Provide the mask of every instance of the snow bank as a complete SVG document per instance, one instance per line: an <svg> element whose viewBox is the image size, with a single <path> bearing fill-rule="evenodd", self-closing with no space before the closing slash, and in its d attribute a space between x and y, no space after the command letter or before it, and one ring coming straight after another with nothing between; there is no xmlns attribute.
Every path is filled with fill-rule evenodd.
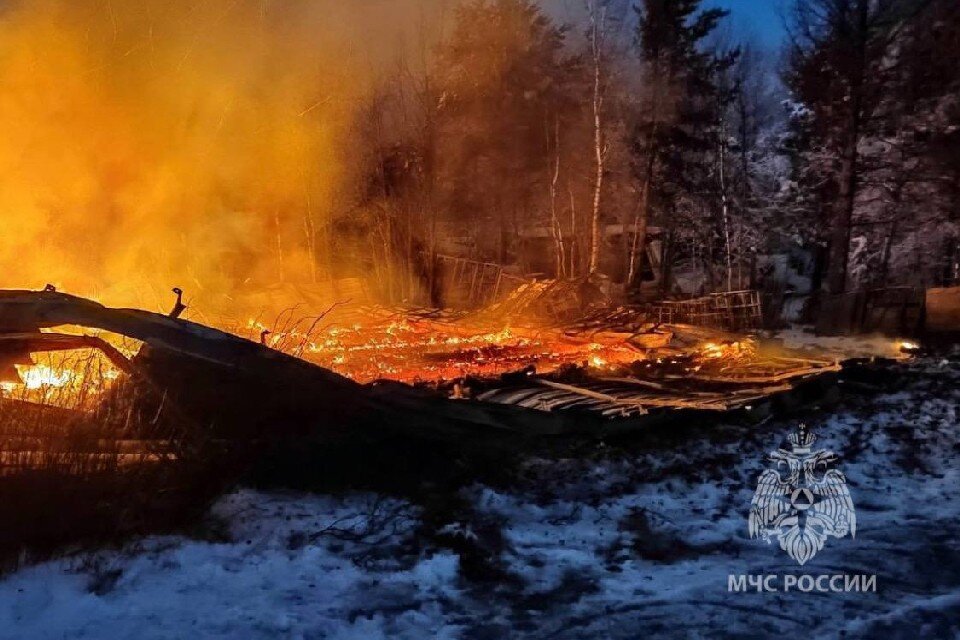
<svg viewBox="0 0 960 640"><path fill-rule="evenodd" d="M490 560L502 568L505 578L487 582L466 580L458 554L416 537L421 514L415 507L363 494L342 498L239 491L222 499L213 510L212 520L224 523L222 542L172 537L146 539L128 550L73 557L23 570L0 581L0 638L305 638L692 637L710 632L749 637L783 634L830 638L843 631L850 637L955 637L960 616L960 470L956 463L960 430L960 365L929 361L901 365L909 372L898 393L850 401L845 409L814 422L822 446L837 451L857 508L857 538L834 539L804 567L798 567L779 547L748 538L746 516L758 474L768 466L765 457L795 425L722 426L685 441L622 448L600 447L574 460L531 460L523 470L524 481L509 489L476 485L463 492L474 511L461 522L441 523L436 533L483 545L484 528L496 522L503 541ZM877 593L728 593L729 574L877 574ZM377 511L396 514L388 533L366 530L365 523Z"/></svg>

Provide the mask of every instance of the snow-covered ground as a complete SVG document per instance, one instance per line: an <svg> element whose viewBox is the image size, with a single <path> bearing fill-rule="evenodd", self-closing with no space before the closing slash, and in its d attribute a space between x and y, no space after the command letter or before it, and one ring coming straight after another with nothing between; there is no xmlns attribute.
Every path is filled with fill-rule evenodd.
<svg viewBox="0 0 960 640"><path fill-rule="evenodd" d="M796 425L792 422L690 428L639 443L598 445L573 459L529 460L515 483L505 487L475 485L461 491L462 515L447 522L428 518L421 507L367 495L340 497L239 491L223 498L212 511L205 539L170 537L143 539L127 549L65 558L19 571L0 582L0 638L256 638L755 637L956 637L960 630L960 384L960 363L927 360L905 365L900 388L882 395L847 398L840 408L813 421L821 445L838 453L857 509L857 537L832 540L802 568L777 547L747 536L747 512L759 473L770 465L765 458ZM727 582L730 574L876 575L876 593L730 593Z"/></svg>

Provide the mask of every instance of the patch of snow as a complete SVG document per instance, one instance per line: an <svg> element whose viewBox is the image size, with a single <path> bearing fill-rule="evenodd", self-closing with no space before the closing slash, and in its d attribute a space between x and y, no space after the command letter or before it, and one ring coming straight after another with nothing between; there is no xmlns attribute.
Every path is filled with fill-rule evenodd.
<svg viewBox="0 0 960 640"><path fill-rule="evenodd" d="M960 471L955 462L960 433L960 364L917 359L901 364L907 381L895 392L855 401L814 423L820 446L837 452L857 509L857 537L831 540L806 566L798 567L779 547L748 538L747 513L758 475L769 466L767 456L796 424L721 425L699 436L636 448L600 447L582 459L532 459L523 466L524 481L510 488L475 485L462 490L474 513L437 526L437 533L465 544L483 544L489 522L498 522L503 544L490 553L509 578L484 582L465 579L462 559L451 550L412 541L423 524L417 507L369 495L333 497L239 491L221 499L212 515L225 524L226 540L214 542L175 537L148 538L125 550L75 556L27 568L0 581L0 638L314 638L634 637L715 635L833 637L842 629L848 637L956 637L960 618ZM730 574L845 574L877 574L877 593L729 593L726 583ZM398 514L402 522L385 537L365 527L377 510Z"/></svg>
<svg viewBox="0 0 960 640"><path fill-rule="evenodd" d="M454 637L457 626L444 619L442 601L457 594L458 557L446 552L418 559L408 567L397 565L368 570L354 560L368 550L364 543L325 537L302 544L297 536L310 536L329 527L348 528L365 519L374 500L366 495L343 500L303 495L278 495L241 491L224 497L213 509L214 515L228 519L229 542L213 543L174 537L152 538L142 541L134 551L98 553L52 562L18 572L0 583L0 638L274 638L278 637L389 638ZM115 582L100 595L92 592L93 584L115 573ZM380 549L398 544L406 533L402 532L380 544Z"/></svg>

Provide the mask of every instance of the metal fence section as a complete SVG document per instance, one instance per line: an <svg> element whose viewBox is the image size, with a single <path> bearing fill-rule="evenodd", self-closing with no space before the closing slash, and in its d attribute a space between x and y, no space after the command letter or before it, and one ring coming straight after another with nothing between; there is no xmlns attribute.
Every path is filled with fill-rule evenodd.
<svg viewBox="0 0 960 640"><path fill-rule="evenodd" d="M531 280L505 272L500 264L478 261L459 257L436 254L436 273L445 305L462 308L470 309L484 306L494 302L523 284L531 282Z"/></svg>
<svg viewBox="0 0 960 640"><path fill-rule="evenodd" d="M716 293L701 297L685 300L654 302L650 308L651 320L664 324L687 324L733 331L745 331L761 329L763 321L761 296L759 292L753 290Z"/></svg>

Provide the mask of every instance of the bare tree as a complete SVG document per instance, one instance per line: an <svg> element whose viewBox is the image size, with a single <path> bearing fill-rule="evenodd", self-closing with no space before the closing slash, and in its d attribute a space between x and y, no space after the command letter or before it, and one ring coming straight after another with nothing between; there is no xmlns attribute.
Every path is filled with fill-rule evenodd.
<svg viewBox="0 0 960 640"><path fill-rule="evenodd" d="M551 132L548 124L547 131L547 142L549 147L552 143L554 153L550 170L552 174L549 183L551 230L554 239L555 249L555 277L560 278L566 277L566 250L564 236L557 209L558 184L560 176L561 163L560 126L559 118L555 116L551 141Z"/></svg>
<svg viewBox="0 0 960 640"><path fill-rule="evenodd" d="M593 86L592 107L594 130L593 138L596 169L594 184L590 236L590 255L588 271L591 275L599 271L600 251L602 242L601 225L601 202L607 149L605 139L603 116L605 93L605 87L603 66L604 62L604 45L606 22L606 4L601 0L587 0L586 4L590 22L589 35L593 74Z"/></svg>

